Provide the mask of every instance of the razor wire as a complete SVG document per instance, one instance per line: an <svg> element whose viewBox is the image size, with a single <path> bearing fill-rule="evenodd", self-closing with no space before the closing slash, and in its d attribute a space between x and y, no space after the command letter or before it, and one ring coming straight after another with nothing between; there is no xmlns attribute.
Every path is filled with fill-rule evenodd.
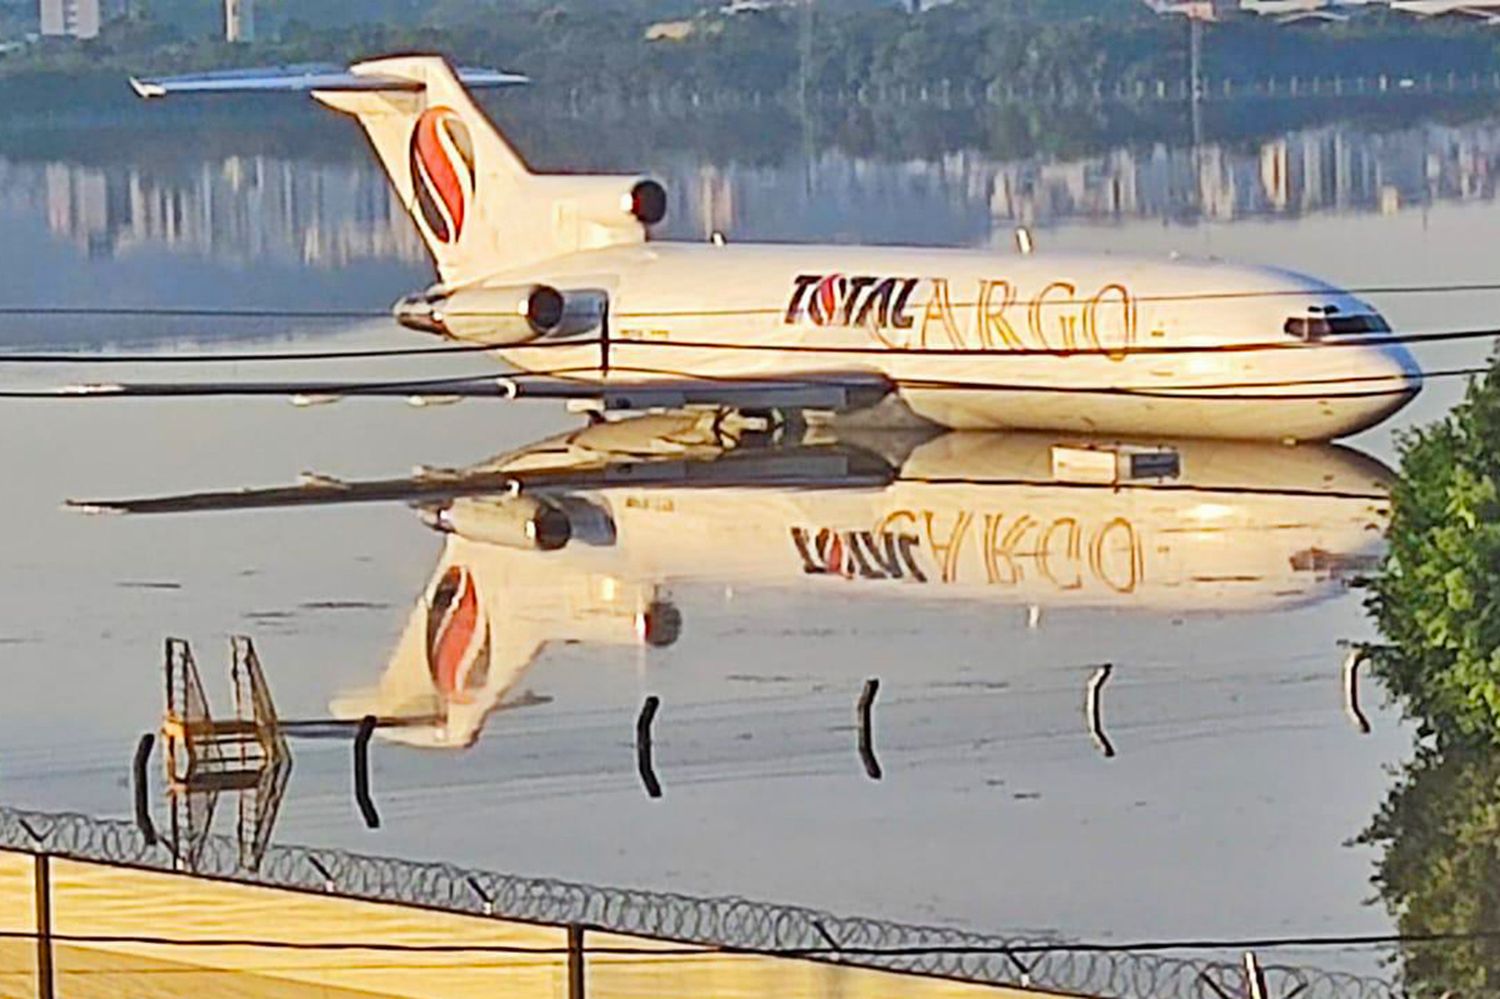
<svg viewBox="0 0 1500 999"><path fill-rule="evenodd" d="M834 964L923 975L990 985L1037 988L1114 999L1210 999L1251 994L1245 968L1225 960L1181 958L1160 953L1081 947L1042 937L1002 937L952 928L920 926L873 918L841 916L807 907L761 903L738 897L699 897L678 893L609 887L470 869L449 863L422 862L304 846L271 846L255 873L241 867L236 840L223 834L209 837L191 870L184 867L167 842L150 843L134 824L71 813L45 813L0 807L0 847L74 860L155 871L180 873L260 887L295 890L374 902L397 903L467 915L596 930L732 952L813 959ZM1270 996L1296 995L1310 999L1394 999L1401 994L1389 981L1343 973L1275 964L1262 966Z"/></svg>

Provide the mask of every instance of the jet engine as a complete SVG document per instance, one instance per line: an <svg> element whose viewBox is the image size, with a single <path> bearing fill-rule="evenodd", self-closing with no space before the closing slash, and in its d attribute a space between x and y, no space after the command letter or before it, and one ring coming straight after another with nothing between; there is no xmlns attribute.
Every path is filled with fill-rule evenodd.
<svg viewBox="0 0 1500 999"><path fill-rule="evenodd" d="M563 323L567 302L562 293L546 284L468 288L449 292L439 286L404 298L393 309L394 316L401 325L426 332L500 346L524 343L554 332Z"/></svg>
<svg viewBox="0 0 1500 999"><path fill-rule="evenodd" d="M556 213L562 220L572 216L579 221L608 229L636 225L648 227L658 224L664 219L667 208L667 193L660 183L649 178L611 175L562 174L533 176L528 181L535 189L538 196L550 199L557 209ZM596 241L586 240L586 244L593 245Z"/></svg>
<svg viewBox="0 0 1500 999"><path fill-rule="evenodd" d="M600 325L608 302L607 292L591 289L562 291L544 284L465 288L450 291L438 286L402 299L393 309L393 315L402 326L466 341L503 347L523 344L544 337L569 336L591 331Z"/></svg>
<svg viewBox="0 0 1500 999"><path fill-rule="evenodd" d="M644 177L566 174L562 175L533 175L525 181L525 197L537 207L535 226L550 228L551 245L562 254L640 243L647 239L650 228L663 220L667 210L667 194L659 183Z"/></svg>
<svg viewBox="0 0 1500 999"><path fill-rule="evenodd" d="M573 336L598 329L608 306L608 293L601 289L559 289L542 283L510 285L446 287L440 284L402 299L393 307L393 315L402 326L461 340L498 347L517 346L545 337ZM528 178L528 200L536 204L550 204L556 244L569 252L617 244L632 232L637 242L646 229L665 218L668 195L657 181L636 177L572 175L537 175Z"/></svg>

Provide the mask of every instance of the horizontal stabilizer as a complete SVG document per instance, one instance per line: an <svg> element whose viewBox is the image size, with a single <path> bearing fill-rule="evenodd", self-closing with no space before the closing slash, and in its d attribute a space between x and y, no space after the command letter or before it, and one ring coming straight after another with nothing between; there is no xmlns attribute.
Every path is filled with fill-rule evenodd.
<svg viewBox="0 0 1500 999"><path fill-rule="evenodd" d="M51 389L0 392L3 397L78 399L241 397L285 397L305 403L335 401L340 398L357 396L394 397L440 396L513 398L518 394L510 379L504 377L463 376L457 377L380 382L360 381L267 381L96 383L73 384Z"/></svg>
<svg viewBox="0 0 1500 999"><path fill-rule="evenodd" d="M303 64L281 67L228 70L178 76L131 78L129 83L137 95L144 98L162 97L174 94L199 94L253 92L376 91L422 91L425 84L412 79L368 73L357 74L336 64ZM493 69L467 67L456 70L459 80L469 88L488 88L521 85L530 82L526 76Z"/></svg>

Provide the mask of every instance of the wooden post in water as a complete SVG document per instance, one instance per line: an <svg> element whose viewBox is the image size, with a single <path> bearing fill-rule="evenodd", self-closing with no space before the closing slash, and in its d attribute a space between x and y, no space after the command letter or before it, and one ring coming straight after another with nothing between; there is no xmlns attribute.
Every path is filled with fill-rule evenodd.
<svg viewBox="0 0 1500 999"><path fill-rule="evenodd" d="M636 725L636 743L638 774L650 798L661 798L662 792L660 783L655 772L654 764L652 724L659 708L660 700L656 695L649 695L643 703Z"/></svg>
<svg viewBox="0 0 1500 999"><path fill-rule="evenodd" d="M873 704L879 689L879 679L871 678L866 681L856 707L856 715L858 731L858 752L868 777L873 780L880 780L883 774L874 750L872 719Z"/></svg>
<svg viewBox="0 0 1500 999"><path fill-rule="evenodd" d="M154 847L157 842L156 831L151 816L147 770L155 741L155 734L147 732L140 738L133 760L132 776L136 825L148 847Z"/></svg>
<svg viewBox="0 0 1500 999"><path fill-rule="evenodd" d="M380 825L379 815L370 792L369 767L369 744L379 720L373 715L366 715L361 719L353 744L353 778L355 799L367 829L378 829Z"/></svg>

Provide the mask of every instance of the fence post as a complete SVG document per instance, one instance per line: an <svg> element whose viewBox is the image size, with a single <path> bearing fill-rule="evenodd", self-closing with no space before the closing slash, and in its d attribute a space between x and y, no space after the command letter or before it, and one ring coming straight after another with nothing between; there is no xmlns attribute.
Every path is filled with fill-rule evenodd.
<svg viewBox="0 0 1500 999"><path fill-rule="evenodd" d="M567 929L568 955L568 999L586 999L585 951L584 946L584 927L578 924L570 924Z"/></svg>
<svg viewBox="0 0 1500 999"><path fill-rule="evenodd" d="M50 873L50 858L46 853L35 855L34 887L35 891L35 915L37 942L36 974L38 999L55 999L53 960Z"/></svg>

